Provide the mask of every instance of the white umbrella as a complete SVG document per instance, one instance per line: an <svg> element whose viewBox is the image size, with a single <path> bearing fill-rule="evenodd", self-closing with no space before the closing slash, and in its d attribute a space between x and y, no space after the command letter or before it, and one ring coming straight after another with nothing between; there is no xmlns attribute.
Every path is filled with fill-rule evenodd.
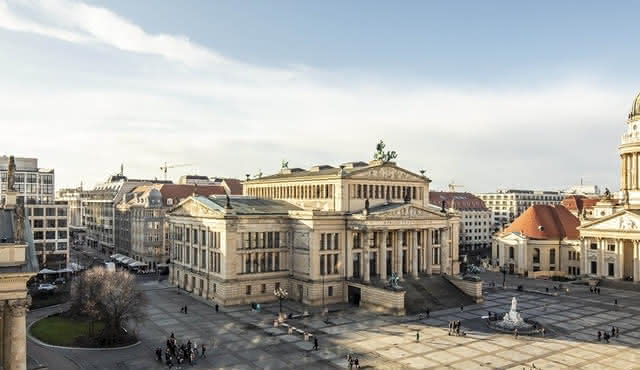
<svg viewBox="0 0 640 370"><path fill-rule="evenodd" d="M111 255L110 258L115 259L123 255L119 254L113 254L115 255Z"/></svg>
<svg viewBox="0 0 640 370"><path fill-rule="evenodd" d="M73 270L69 268L65 268L63 269L57 270L58 273L64 273L73 272Z"/></svg>
<svg viewBox="0 0 640 370"><path fill-rule="evenodd" d="M131 267L136 267L147 266L147 264L139 261L135 261L131 263L129 263L130 268Z"/></svg>
<svg viewBox="0 0 640 370"><path fill-rule="evenodd" d="M135 261L134 259L127 257L123 259L120 262L124 264L129 264Z"/></svg>
<svg viewBox="0 0 640 370"><path fill-rule="evenodd" d="M38 274L53 274L57 273L57 271L45 268L44 268L38 272L40 273Z"/></svg>

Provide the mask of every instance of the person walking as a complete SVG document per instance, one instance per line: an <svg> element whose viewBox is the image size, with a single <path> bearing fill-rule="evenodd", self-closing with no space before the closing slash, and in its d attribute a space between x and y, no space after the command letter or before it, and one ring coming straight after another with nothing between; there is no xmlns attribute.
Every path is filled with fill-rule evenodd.
<svg viewBox="0 0 640 370"><path fill-rule="evenodd" d="M426 310L426 316L428 320L430 316L430 310L428 307Z"/></svg>
<svg viewBox="0 0 640 370"><path fill-rule="evenodd" d="M464 310L464 306L462 303L460 306L460 311L462 312Z"/></svg>
<svg viewBox="0 0 640 370"><path fill-rule="evenodd" d="M514 335L515 339L518 339L518 330L516 327L514 330Z"/></svg>
<svg viewBox="0 0 640 370"><path fill-rule="evenodd" d="M314 344L313 349L317 351L318 349L318 340L316 336L314 334Z"/></svg>
<svg viewBox="0 0 640 370"><path fill-rule="evenodd" d="M206 358L206 347L204 343L202 343L201 348L201 353L200 358Z"/></svg>
<svg viewBox="0 0 640 370"><path fill-rule="evenodd" d="M597 332L598 341L601 342L602 336L602 332L600 331Z"/></svg>
<svg viewBox="0 0 640 370"><path fill-rule="evenodd" d="M187 314L188 312L187 313L188 308L186 304L184 307L184 313Z"/></svg>
<svg viewBox="0 0 640 370"><path fill-rule="evenodd" d="M356 358L355 357L354 364L357 370L358 369L360 368L359 360L360 359Z"/></svg>
<svg viewBox="0 0 640 370"><path fill-rule="evenodd" d="M416 342L419 342L419 338L420 332L418 331L420 330L416 331Z"/></svg>
<svg viewBox="0 0 640 370"><path fill-rule="evenodd" d="M219 311L219 305L217 304L215 304L215 312L218 313Z"/></svg>

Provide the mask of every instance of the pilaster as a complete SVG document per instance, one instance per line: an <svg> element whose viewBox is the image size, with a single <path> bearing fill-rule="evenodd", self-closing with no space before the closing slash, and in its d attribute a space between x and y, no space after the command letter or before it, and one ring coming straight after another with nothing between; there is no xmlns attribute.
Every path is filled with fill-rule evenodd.
<svg viewBox="0 0 640 370"><path fill-rule="evenodd" d="M388 230L383 230L381 234L383 235L380 239L379 258L378 257L379 265L379 275L381 280L387 280L387 249L386 247L388 234Z"/></svg>
<svg viewBox="0 0 640 370"><path fill-rule="evenodd" d="M4 316L3 325L4 354L3 359L4 365L4 369L9 370L26 370L26 313L31 303L31 297L27 295L27 298L8 301L7 308Z"/></svg>
<svg viewBox="0 0 640 370"><path fill-rule="evenodd" d="M432 234L433 230L431 229L426 229L426 246L425 250L426 266L426 273L429 275L433 274L432 273L432 268L433 260L432 262L433 255L432 238Z"/></svg>
<svg viewBox="0 0 640 370"><path fill-rule="evenodd" d="M418 245L417 247L418 241L418 234L417 230L413 230L409 233L412 235L411 240L411 245L412 249L411 256L411 266L412 264L411 273L412 277L417 278L418 276Z"/></svg>

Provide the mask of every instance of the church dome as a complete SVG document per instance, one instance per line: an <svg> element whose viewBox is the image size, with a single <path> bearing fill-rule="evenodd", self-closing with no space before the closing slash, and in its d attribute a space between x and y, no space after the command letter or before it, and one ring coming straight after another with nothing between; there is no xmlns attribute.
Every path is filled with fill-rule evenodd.
<svg viewBox="0 0 640 370"><path fill-rule="evenodd" d="M640 94L638 94L635 98L633 102L631 111L629 114L629 119L632 120L640 120Z"/></svg>

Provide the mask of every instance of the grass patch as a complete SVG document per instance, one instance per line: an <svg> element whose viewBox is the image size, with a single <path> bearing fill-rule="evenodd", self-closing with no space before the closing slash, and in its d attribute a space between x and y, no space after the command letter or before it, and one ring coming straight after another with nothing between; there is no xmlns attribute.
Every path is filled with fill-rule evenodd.
<svg viewBox="0 0 640 370"><path fill-rule="evenodd" d="M88 337L90 333L90 322L85 320L75 319L59 316L51 316L40 320L33 324L30 331L33 336L45 343L60 346L74 346L79 337ZM94 333L99 333L104 329L104 324L97 321L94 325Z"/></svg>

